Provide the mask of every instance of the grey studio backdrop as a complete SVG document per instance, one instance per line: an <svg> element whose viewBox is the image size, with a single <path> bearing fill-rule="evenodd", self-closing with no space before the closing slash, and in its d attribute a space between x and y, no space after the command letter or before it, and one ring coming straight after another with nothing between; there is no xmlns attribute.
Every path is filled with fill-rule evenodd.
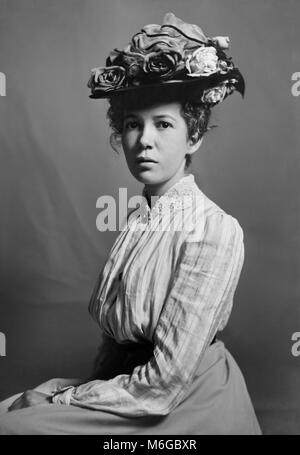
<svg viewBox="0 0 300 455"><path fill-rule="evenodd" d="M83 377L89 374L99 341L99 330L88 314L88 303L97 275L118 232L100 232L96 226L97 209L96 202L101 195L111 195L118 201L119 187L128 188L128 197L141 193L142 186L130 175L122 153L118 156L110 147L105 101L91 101L86 85L91 67L105 65L105 58L113 47L126 45L132 34L146 24L161 23L164 13L171 11L187 22L199 24L208 36L229 35L231 39L230 53L245 76L247 86L245 100L236 93L215 109L211 123L220 125L209 132L191 167L200 188L219 205L238 219L245 232L245 262L228 327L220 334L242 369L264 433L300 433L299 399L300 357L292 356L292 333L300 331L299 304L300 225L299 132L299 99L291 94L291 74L300 70L298 25L300 2L276 0L193 0L188 1L84 0L0 0L0 71L6 75L6 96L0 96L0 132L1 156L0 179L1 213L0 248L1 268L0 330L6 337L6 353L0 357L0 398L30 388L52 377Z"/></svg>

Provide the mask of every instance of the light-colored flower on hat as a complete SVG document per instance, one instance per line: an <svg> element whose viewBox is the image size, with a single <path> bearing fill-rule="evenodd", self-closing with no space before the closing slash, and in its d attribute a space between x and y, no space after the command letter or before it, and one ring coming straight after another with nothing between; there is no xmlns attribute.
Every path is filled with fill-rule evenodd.
<svg viewBox="0 0 300 455"><path fill-rule="evenodd" d="M211 88L204 91L201 99L203 103L212 104L216 104L222 101L223 101L224 98L227 92L227 89L225 84L215 87Z"/></svg>
<svg viewBox="0 0 300 455"><path fill-rule="evenodd" d="M221 74L225 74L232 70L234 66L231 60L228 59L226 60L219 59L218 64L218 69Z"/></svg>
<svg viewBox="0 0 300 455"><path fill-rule="evenodd" d="M188 76L195 77L204 76L208 76L218 71L218 57L216 53L216 48L211 46L206 47L201 47L197 49L191 54L187 57L186 62L186 67L188 71Z"/></svg>

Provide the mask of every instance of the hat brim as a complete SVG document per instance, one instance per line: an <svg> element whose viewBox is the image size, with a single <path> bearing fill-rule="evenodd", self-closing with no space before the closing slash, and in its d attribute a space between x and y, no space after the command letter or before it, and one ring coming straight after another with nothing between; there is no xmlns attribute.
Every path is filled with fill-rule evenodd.
<svg viewBox="0 0 300 455"><path fill-rule="evenodd" d="M182 80L160 80L157 82L149 82L134 86L121 87L119 88L104 91L102 87L95 87L92 89L92 93L89 97L92 99L102 99L115 97L127 93L134 92L140 93L145 90L150 90L157 87L166 87L164 88L173 87L186 86L187 89L192 87L194 88L198 87L204 90L218 86L219 84L235 77L238 81L235 87L236 90L240 92L242 96L244 96L245 88L245 82L243 76L236 67L229 72L225 74L216 73L209 76L190 77L190 78Z"/></svg>

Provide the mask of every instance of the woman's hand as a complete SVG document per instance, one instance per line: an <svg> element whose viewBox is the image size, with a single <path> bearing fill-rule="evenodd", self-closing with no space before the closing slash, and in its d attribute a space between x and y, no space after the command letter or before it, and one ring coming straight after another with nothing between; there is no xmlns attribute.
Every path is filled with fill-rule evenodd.
<svg viewBox="0 0 300 455"><path fill-rule="evenodd" d="M8 409L8 411L11 411L20 409L24 408L41 404L47 404L51 403L51 396L47 394L33 390L26 390L20 397L16 399Z"/></svg>
<svg viewBox="0 0 300 455"><path fill-rule="evenodd" d="M84 379L64 378L53 378L39 385L32 390L37 391L50 395L51 395L59 391L59 390L68 386L77 386L84 383L88 382L88 381Z"/></svg>

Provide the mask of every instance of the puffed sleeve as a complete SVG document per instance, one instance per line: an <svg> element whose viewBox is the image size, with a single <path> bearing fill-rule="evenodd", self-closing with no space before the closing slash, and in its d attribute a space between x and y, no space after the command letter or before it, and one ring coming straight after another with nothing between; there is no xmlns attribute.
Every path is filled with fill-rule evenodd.
<svg viewBox="0 0 300 455"><path fill-rule="evenodd" d="M231 306L244 258L243 232L237 220L224 212L214 212L207 218L202 239L187 238L182 245L177 266L169 293L163 305L153 336L154 349L153 355L146 364L135 367L131 374L121 374L107 381L96 380L68 389L54 397L53 402L111 412L123 416L135 417L149 415L167 415L182 401L198 368L205 350L218 330L220 322L229 305Z"/></svg>

